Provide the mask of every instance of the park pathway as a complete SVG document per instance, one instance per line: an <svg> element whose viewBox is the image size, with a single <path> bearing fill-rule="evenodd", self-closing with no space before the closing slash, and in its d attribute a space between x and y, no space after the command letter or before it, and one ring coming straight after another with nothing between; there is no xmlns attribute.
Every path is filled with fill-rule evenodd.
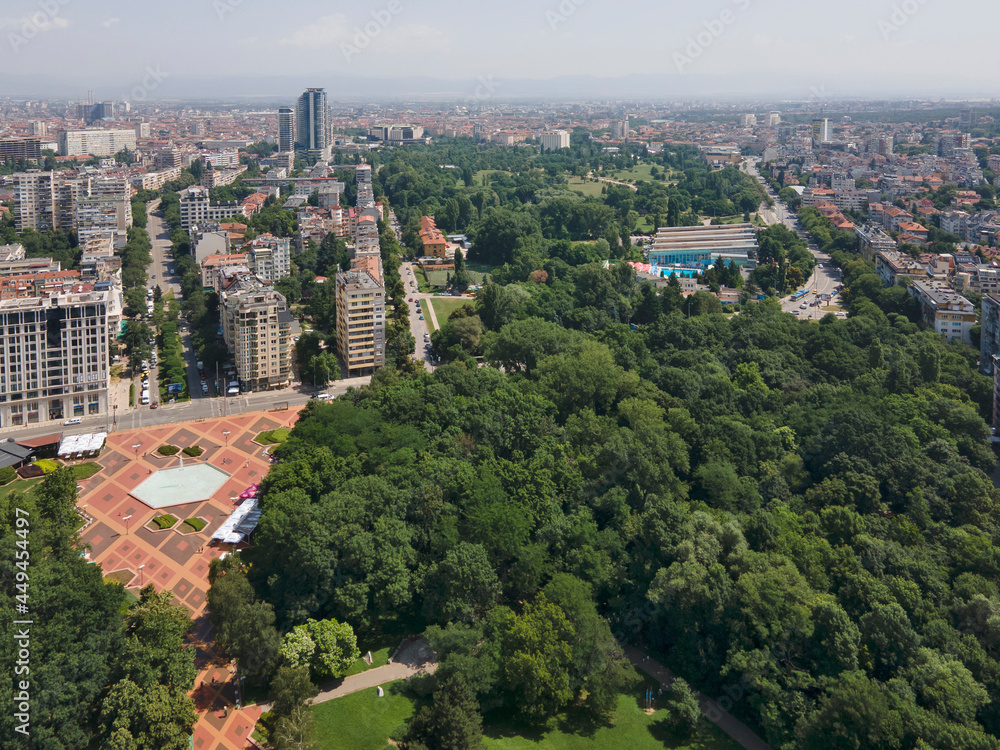
<svg viewBox="0 0 1000 750"><path fill-rule="evenodd" d="M766 743L747 726L722 709L717 702L698 692L699 706L706 717L746 750L772 750L771 746ZM625 645L624 650L627 657L633 665L655 678L666 689L673 683L675 676L670 670L636 648Z"/></svg>
<svg viewBox="0 0 1000 750"><path fill-rule="evenodd" d="M420 673L433 674L437 667L436 656L422 639L405 642L397 652L398 661L394 660L387 664L321 686L319 694L311 700L311 704L319 704L391 682L406 679ZM263 713L271 710L271 704L261 704L260 708Z"/></svg>

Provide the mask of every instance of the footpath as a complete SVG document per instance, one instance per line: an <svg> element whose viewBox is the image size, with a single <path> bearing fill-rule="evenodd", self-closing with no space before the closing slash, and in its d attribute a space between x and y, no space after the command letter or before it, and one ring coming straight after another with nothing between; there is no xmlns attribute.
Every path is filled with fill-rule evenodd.
<svg viewBox="0 0 1000 750"><path fill-rule="evenodd" d="M765 742L748 727L721 708L717 702L700 693L698 698L701 709L706 718L717 726L731 738L747 750L772 750L771 746ZM668 689L676 678L670 670L636 648L629 646L624 646L626 656L632 664L657 680L664 689Z"/></svg>

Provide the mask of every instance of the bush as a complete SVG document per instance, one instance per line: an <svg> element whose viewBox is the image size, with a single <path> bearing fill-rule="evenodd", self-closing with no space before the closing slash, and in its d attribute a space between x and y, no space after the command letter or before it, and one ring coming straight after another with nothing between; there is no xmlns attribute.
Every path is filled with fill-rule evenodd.
<svg viewBox="0 0 1000 750"><path fill-rule="evenodd" d="M0 485L5 485L13 481L17 478L17 471L12 467L0 467Z"/></svg>
<svg viewBox="0 0 1000 750"><path fill-rule="evenodd" d="M185 524L189 525L196 531L200 531L206 526L206 522L199 518L190 518L185 520Z"/></svg>
<svg viewBox="0 0 1000 750"><path fill-rule="evenodd" d="M204 450L199 446L191 446L183 449L184 454L190 457L197 457L203 454Z"/></svg>
<svg viewBox="0 0 1000 750"><path fill-rule="evenodd" d="M41 469L44 474L49 474L55 472L61 465L57 462L50 459L42 459L35 462L35 466L40 469Z"/></svg>
<svg viewBox="0 0 1000 750"><path fill-rule="evenodd" d="M160 516L154 517L153 522L162 530L168 529L174 526L177 522L177 518L169 514L165 514Z"/></svg>
<svg viewBox="0 0 1000 750"><path fill-rule="evenodd" d="M263 432L258 435L256 440L259 444L266 445L282 444L286 442L290 434L290 430L284 428L280 428L274 430Z"/></svg>
<svg viewBox="0 0 1000 750"><path fill-rule="evenodd" d="M180 452L180 450L177 446L169 445L164 445L156 449L158 453L164 456L173 456Z"/></svg>

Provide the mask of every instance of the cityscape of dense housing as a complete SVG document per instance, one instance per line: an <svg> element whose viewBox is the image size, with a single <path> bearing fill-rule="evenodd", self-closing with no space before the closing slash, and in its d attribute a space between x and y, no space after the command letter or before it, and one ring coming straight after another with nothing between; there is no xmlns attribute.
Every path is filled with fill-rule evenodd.
<svg viewBox="0 0 1000 750"><path fill-rule="evenodd" d="M994 100L817 100L413 101L346 103L319 84L279 100L197 102L0 97L0 481L40 520L52 566L98 564L92 587L117 587L100 609L124 644L83 709L70 747L349 747L351 713L398 701L406 715L371 738L410 748L481 748L542 731L582 737L581 713L609 734L632 718L652 747L686 747L695 737L727 747L999 747L996 529L1000 401L1000 105ZM142 671L130 660L162 629L171 666ZM30 721L56 737L68 727L31 709ZM164 709L124 699L134 689L162 697ZM34 686L57 704L56 688ZM140 728L157 723L162 742Z"/></svg>

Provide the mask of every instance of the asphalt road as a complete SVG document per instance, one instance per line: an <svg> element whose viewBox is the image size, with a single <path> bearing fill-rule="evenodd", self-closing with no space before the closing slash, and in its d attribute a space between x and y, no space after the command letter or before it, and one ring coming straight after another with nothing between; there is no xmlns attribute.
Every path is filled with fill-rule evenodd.
<svg viewBox="0 0 1000 750"><path fill-rule="evenodd" d="M66 427L59 423L19 428L13 427L4 429L5 436L24 439L61 432L67 435L149 428L165 424L241 414L251 412L262 412L277 408L302 406L317 394L308 386L298 386L289 389L249 394L234 398L205 398L179 404L163 405L159 409L139 408L130 411L119 409L116 414L96 417L83 417L83 424ZM336 381L323 391L333 396L343 395L350 387L360 387L370 382L370 376Z"/></svg>
<svg viewBox="0 0 1000 750"><path fill-rule="evenodd" d="M831 304L835 305L839 302L834 291L841 283L841 273L832 263L830 257L810 241L807 233L787 206L773 191L767 183L761 183L775 204L773 208L769 208L762 204L760 211L761 216L767 224L771 225L780 223L798 234L807 244L817 263L812 276L807 281L805 286L812 291L801 299L793 302L789 297L782 300L782 310L795 314L804 319L819 319L828 314L823 308ZM743 162L745 172L756 178L760 178L755 159ZM826 294L831 294L832 298L828 303L819 299Z"/></svg>
<svg viewBox="0 0 1000 750"><path fill-rule="evenodd" d="M423 360L429 371L433 369L431 358L429 341L425 341L424 335L430 333L430 329L426 307L432 295L418 292L413 263L403 262L400 268L400 274L406 287L411 331L416 341L416 348L413 356L415 360ZM421 300L421 308L417 307L416 300ZM424 320L420 320L420 316L424 316ZM408 302L412 298L414 302Z"/></svg>

